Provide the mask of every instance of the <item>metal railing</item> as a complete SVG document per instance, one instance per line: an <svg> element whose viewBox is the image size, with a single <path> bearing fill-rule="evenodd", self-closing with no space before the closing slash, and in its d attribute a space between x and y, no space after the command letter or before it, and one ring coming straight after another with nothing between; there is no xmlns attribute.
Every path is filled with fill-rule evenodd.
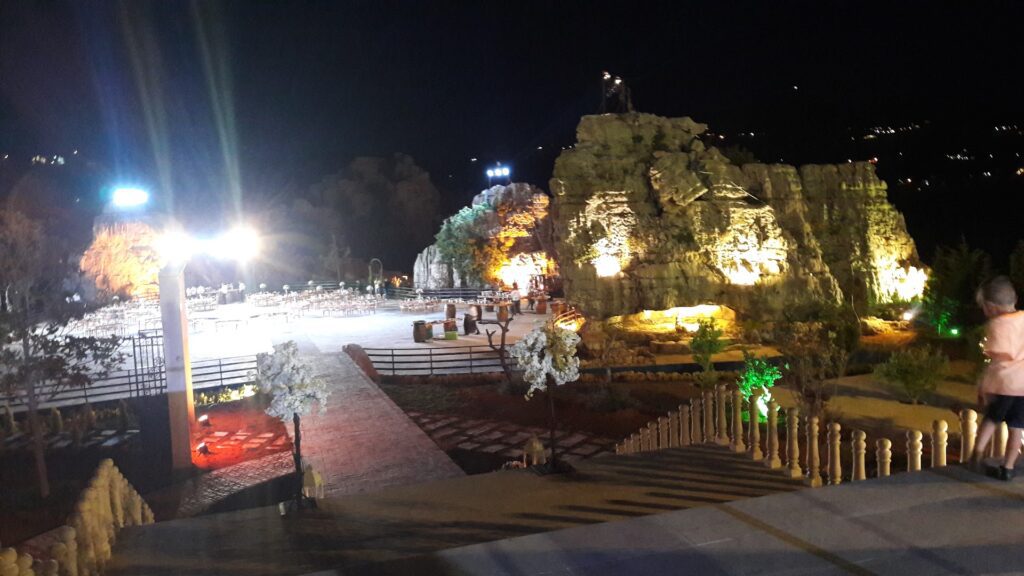
<svg viewBox="0 0 1024 576"><path fill-rule="evenodd" d="M394 375L433 375L487 373L503 372L500 353L487 346L464 346L460 347L385 349L381 348L368 348L364 349L378 373Z"/></svg>
<svg viewBox="0 0 1024 576"><path fill-rule="evenodd" d="M128 369L112 372L105 378L96 380L88 386L55 388L51 386L41 386L37 390L41 408L72 406L88 403L94 404L139 396L163 394L166 390L165 368L161 365L155 370ZM198 390L247 384L253 381L249 374L256 369L256 356L243 356L193 361L192 365L193 389ZM8 404L14 413L27 409L23 396L8 396L0 394L0 405Z"/></svg>
<svg viewBox="0 0 1024 576"><path fill-rule="evenodd" d="M451 299L470 300L480 300L481 289L463 288L440 289L432 290L424 289L420 294L414 288L402 287L388 287L387 292L389 298L396 299L416 299L420 297L427 299L432 299L447 300Z"/></svg>

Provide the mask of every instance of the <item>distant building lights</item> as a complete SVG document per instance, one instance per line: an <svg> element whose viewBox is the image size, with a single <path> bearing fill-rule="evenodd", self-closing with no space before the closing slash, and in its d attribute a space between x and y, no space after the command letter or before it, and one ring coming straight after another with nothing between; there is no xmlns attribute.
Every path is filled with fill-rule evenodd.
<svg viewBox="0 0 1024 576"><path fill-rule="evenodd" d="M141 188L133 187L121 187L115 189L112 194L112 205L119 208L131 208L141 206L147 203L149 199L149 193Z"/></svg>

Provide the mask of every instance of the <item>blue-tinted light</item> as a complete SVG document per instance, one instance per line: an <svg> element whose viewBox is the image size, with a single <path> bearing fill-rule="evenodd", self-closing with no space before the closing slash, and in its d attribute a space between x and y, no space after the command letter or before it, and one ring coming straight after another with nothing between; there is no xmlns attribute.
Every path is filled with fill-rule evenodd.
<svg viewBox="0 0 1024 576"><path fill-rule="evenodd" d="M141 188L123 187L114 190L112 196L112 205L123 208L140 206L147 203L149 199L149 193Z"/></svg>

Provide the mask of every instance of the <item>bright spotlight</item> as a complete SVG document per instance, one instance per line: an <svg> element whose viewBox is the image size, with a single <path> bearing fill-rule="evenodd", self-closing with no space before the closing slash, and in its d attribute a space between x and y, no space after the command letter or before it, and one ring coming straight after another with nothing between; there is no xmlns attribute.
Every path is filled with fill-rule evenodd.
<svg viewBox="0 0 1024 576"><path fill-rule="evenodd" d="M908 310L904 312L903 311L902 318L904 321L911 321L914 319L915 315L913 311L909 310Z"/></svg>
<svg viewBox="0 0 1024 576"><path fill-rule="evenodd" d="M207 250L209 254L217 258L238 260L244 262L250 260L258 254L260 249L260 240L258 235L253 229L243 226L239 226L212 240L207 245Z"/></svg>
<svg viewBox="0 0 1024 576"><path fill-rule="evenodd" d="M491 169L486 170L486 174L488 178L493 178L495 175L495 170Z"/></svg>
<svg viewBox="0 0 1024 576"><path fill-rule="evenodd" d="M146 204L149 199L149 193L141 188L129 187L121 187L115 189L112 194L112 203L115 207L122 208L128 208L137 207Z"/></svg>
<svg viewBox="0 0 1024 576"><path fill-rule="evenodd" d="M504 167L500 170L502 171L502 175L507 177L508 176L510 175L510 170L508 167Z"/></svg>
<svg viewBox="0 0 1024 576"><path fill-rule="evenodd" d="M193 238L181 230L171 230L163 232L156 240L156 248L162 259L167 262L176 263L186 263L200 247L198 242Z"/></svg>

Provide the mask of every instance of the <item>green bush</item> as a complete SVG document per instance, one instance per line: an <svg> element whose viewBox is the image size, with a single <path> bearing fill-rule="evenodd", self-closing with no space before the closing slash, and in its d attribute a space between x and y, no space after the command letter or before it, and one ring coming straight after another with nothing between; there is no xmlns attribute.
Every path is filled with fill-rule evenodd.
<svg viewBox="0 0 1024 576"><path fill-rule="evenodd" d="M717 375L714 369L712 357L724 349L726 343L722 339L723 331L717 327L713 318L699 320L698 328L692 338L690 345L695 361L702 367L702 374L697 378L702 387L712 386L717 381Z"/></svg>
<svg viewBox="0 0 1024 576"><path fill-rule="evenodd" d="M940 336L958 336L962 327L968 324L979 323L981 319L973 304L975 292L980 284L990 275L991 265L989 256L982 250L970 248L964 240L954 248L940 246L936 251L933 267L926 286L923 298L924 319L929 322Z"/></svg>
<svg viewBox="0 0 1024 576"><path fill-rule="evenodd" d="M883 381L891 385L900 387L910 402L918 405L922 395L935 391L940 380L944 377L948 370L948 360L944 355L927 347L917 347L899 351L891 355L887 362L879 365L875 371L876 376Z"/></svg>

